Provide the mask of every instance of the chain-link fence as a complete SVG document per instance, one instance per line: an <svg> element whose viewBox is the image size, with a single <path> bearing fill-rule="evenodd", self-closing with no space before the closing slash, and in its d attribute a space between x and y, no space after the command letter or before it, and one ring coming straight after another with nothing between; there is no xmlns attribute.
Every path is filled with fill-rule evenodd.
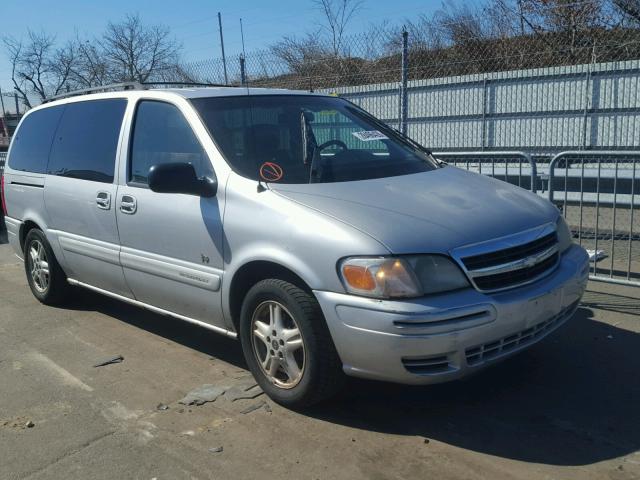
<svg viewBox="0 0 640 480"><path fill-rule="evenodd" d="M301 40L283 40L271 48L225 59L228 84L319 91L337 94L354 102L426 146L439 151L515 150L550 155L569 149L634 149L640 132L640 28L610 28L581 26L577 30L502 36L467 33L452 38L414 28L410 31L384 30L345 38L338 45L312 37ZM198 82L225 83L225 68L221 58L184 64L178 72L163 72L163 77L170 75Z"/></svg>
<svg viewBox="0 0 640 480"><path fill-rule="evenodd" d="M244 79L251 85L308 90L329 89L358 85L399 83L402 79L402 57L404 47L408 55L406 65L408 81L541 68L627 61L640 59L640 28L618 28L612 29L590 28L572 32L555 32L508 37L474 36L471 32L449 41L443 38L429 38L426 32L390 30L383 30L347 37L335 44L330 41L313 38L298 40L286 39L267 49L227 58L225 62L229 84L240 85ZM222 59L210 59L184 65L172 73L203 82L225 83L225 66Z"/></svg>

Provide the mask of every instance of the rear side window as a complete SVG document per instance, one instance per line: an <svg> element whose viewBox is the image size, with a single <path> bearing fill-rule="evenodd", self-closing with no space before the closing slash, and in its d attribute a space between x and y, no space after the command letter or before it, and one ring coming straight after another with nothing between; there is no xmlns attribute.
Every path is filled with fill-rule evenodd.
<svg viewBox="0 0 640 480"><path fill-rule="evenodd" d="M127 101L123 99L107 99L73 103L67 105L56 133L49 161L48 170L49 174L105 183L112 183L114 178L115 162L118 141Z"/></svg>
<svg viewBox="0 0 640 480"><path fill-rule="evenodd" d="M192 164L198 176L211 175L212 169L208 157L185 118L178 108L170 104L157 101L142 101L138 106L135 119L130 155L129 182L148 185L148 175L150 167L155 165L175 162Z"/></svg>
<svg viewBox="0 0 640 480"><path fill-rule="evenodd" d="M55 106L32 112L25 117L12 142L11 153L9 160L9 165L13 170L37 173L46 173L47 161L55 132L62 114L65 108L64 106Z"/></svg>

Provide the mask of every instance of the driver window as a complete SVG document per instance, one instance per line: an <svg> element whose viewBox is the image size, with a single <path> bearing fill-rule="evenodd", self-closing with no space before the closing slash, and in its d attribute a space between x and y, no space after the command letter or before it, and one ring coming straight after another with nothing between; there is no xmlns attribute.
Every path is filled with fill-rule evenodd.
<svg viewBox="0 0 640 480"><path fill-rule="evenodd" d="M185 118L177 107L168 103L157 101L141 101L138 106L136 111L130 155L129 172L129 182L148 185L148 173L151 166L160 164L176 162L189 163L193 165L198 176L210 175L212 171L210 161Z"/></svg>

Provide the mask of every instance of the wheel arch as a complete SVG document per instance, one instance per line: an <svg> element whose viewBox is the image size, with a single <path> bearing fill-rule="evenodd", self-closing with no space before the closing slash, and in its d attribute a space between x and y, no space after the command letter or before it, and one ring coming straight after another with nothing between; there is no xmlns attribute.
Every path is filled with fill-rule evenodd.
<svg viewBox="0 0 640 480"><path fill-rule="evenodd" d="M251 287L260 281L270 278L275 278L288 281L306 291L312 294L312 289L307 281L299 274L290 268L271 260L253 260L244 264L236 270L232 276L228 291L228 310L230 315L231 323L237 332L239 328L239 322L242 303L246 294Z"/></svg>
<svg viewBox="0 0 640 480"><path fill-rule="evenodd" d="M19 241L20 247L24 255L25 241L27 236L30 231L34 229L38 229L45 233L44 229L38 221L33 219L28 219L22 222L20 229L19 234Z"/></svg>

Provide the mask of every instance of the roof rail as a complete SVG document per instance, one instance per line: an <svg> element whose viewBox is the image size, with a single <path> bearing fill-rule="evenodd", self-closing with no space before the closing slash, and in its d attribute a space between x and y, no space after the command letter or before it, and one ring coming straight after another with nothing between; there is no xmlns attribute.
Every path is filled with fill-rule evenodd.
<svg viewBox="0 0 640 480"><path fill-rule="evenodd" d="M161 81L157 82L126 82L92 87L70 91L47 98L41 103L47 103L53 101L76 96L110 91L133 90L141 90L156 86L163 86L204 87L236 87L233 85L229 85L214 83L186 82L171 81Z"/></svg>
<svg viewBox="0 0 640 480"><path fill-rule="evenodd" d="M218 83L211 83L191 82L169 81L155 81L153 82L144 82L140 84L143 86L154 86L165 85L169 86L200 87L237 87L237 85L230 85Z"/></svg>
<svg viewBox="0 0 640 480"><path fill-rule="evenodd" d="M41 103L46 103L57 100L81 95L111 91L132 90L144 89L143 83L135 82L125 82L121 83L98 86L75 90L67 92L47 98Z"/></svg>

